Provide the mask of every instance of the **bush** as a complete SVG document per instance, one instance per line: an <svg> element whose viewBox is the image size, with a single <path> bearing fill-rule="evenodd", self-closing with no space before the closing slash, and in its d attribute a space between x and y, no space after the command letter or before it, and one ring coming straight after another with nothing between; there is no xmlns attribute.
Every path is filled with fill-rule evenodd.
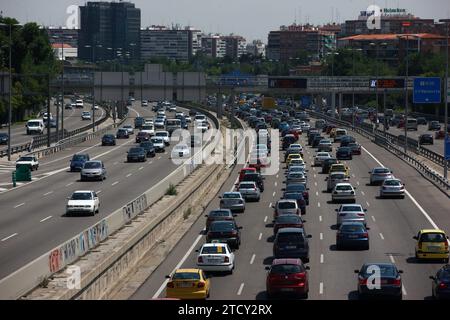
<svg viewBox="0 0 450 320"><path fill-rule="evenodd" d="M166 195L172 196L176 196L177 195L177 191L175 186L172 184L170 184L166 192Z"/></svg>

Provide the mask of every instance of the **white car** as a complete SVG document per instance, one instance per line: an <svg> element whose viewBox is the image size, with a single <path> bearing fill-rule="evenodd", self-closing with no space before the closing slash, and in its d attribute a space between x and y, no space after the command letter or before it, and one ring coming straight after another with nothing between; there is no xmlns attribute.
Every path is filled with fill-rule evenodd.
<svg viewBox="0 0 450 320"><path fill-rule="evenodd" d="M356 201L356 195L354 187L349 183L337 183L333 190L332 195L332 201L333 203L337 201L349 201L355 203Z"/></svg>
<svg viewBox="0 0 450 320"><path fill-rule="evenodd" d="M146 124L153 125L154 123L153 119L144 119L144 124Z"/></svg>
<svg viewBox="0 0 450 320"><path fill-rule="evenodd" d="M190 116L186 115L185 114L185 119L187 123L191 123L192 122L192 118Z"/></svg>
<svg viewBox="0 0 450 320"><path fill-rule="evenodd" d="M318 152L314 157L314 166L321 166L324 160L331 158L332 158L331 155L327 152Z"/></svg>
<svg viewBox="0 0 450 320"><path fill-rule="evenodd" d="M47 121L48 117L48 113L46 112L44 112L42 118L43 116L43 120L46 121ZM51 121L53 118L53 117L51 113L49 115Z"/></svg>
<svg viewBox="0 0 450 320"><path fill-rule="evenodd" d="M133 129L132 125L124 125L122 128L126 129L130 135L134 134L134 127Z"/></svg>
<svg viewBox="0 0 450 320"><path fill-rule="evenodd" d="M205 121L207 121L207 119L205 115L201 114L197 114L195 117L195 124L202 123Z"/></svg>
<svg viewBox="0 0 450 320"><path fill-rule="evenodd" d="M151 138L151 142L152 142L156 152L165 152L165 145L164 140L160 137L153 137Z"/></svg>
<svg viewBox="0 0 450 320"><path fill-rule="evenodd" d="M197 122L196 125L196 130L203 132L205 132L209 129L209 125L207 121L203 121L201 122Z"/></svg>
<svg viewBox="0 0 450 320"><path fill-rule="evenodd" d="M82 120L90 120L92 119L91 114L89 111L83 111L81 116Z"/></svg>
<svg viewBox="0 0 450 320"><path fill-rule="evenodd" d="M86 191L75 191L72 196L67 198L68 202L66 206L66 216L76 213L81 213L85 214L85 213L89 214L93 216L99 212L99 199L97 195L94 191L89 191L91 190Z"/></svg>
<svg viewBox="0 0 450 320"><path fill-rule="evenodd" d="M157 118L154 123L155 128L160 129L164 129L165 127L165 122L163 118Z"/></svg>
<svg viewBox="0 0 450 320"><path fill-rule="evenodd" d="M184 113L180 111L177 111L175 114L175 118L180 117L178 116L183 117L184 117Z"/></svg>
<svg viewBox="0 0 450 320"><path fill-rule="evenodd" d="M205 243L200 250L198 250L199 253L197 259L197 267L205 271L214 272L227 272L231 274L233 272L234 268L235 257L228 244L224 243Z"/></svg>
<svg viewBox="0 0 450 320"><path fill-rule="evenodd" d="M148 134L151 136L153 136L155 134L155 130L153 125L151 124L145 124L141 127L141 131L144 132L150 133Z"/></svg>
<svg viewBox="0 0 450 320"><path fill-rule="evenodd" d="M161 110L158 110L157 112L157 116L165 116L165 111Z"/></svg>
<svg viewBox="0 0 450 320"><path fill-rule="evenodd" d="M175 146L173 150L172 151L172 158L186 158L190 156L190 148L185 144L180 144L176 146Z"/></svg>
<svg viewBox="0 0 450 320"><path fill-rule="evenodd" d="M16 167L19 165L25 165L29 166L31 171L36 170L38 170L39 164L39 163L36 157L34 156L21 156L16 162Z"/></svg>
<svg viewBox="0 0 450 320"><path fill-rule="evenodd" d="M99 106L98 105L94 105L94 110L99 110Z"/></svg>
<svg viewBox="0 0 450 320"><path fill-rule="evenodd" d="M175 105L171 105L168 107L168 111L172 112L176 112L176 106Z"/></svg>
<svg viewBox="0 0 450 320"><path fill-rule="evenodd" d="M147 100L143 100L141 104L142 107L147 107L148 105L148 104Z"/></svg>
<svg viewBox="0 0 450 320"><path fill-rule="evenodd" d="M404 198L405 196L405 186L401 181L401 180L394 178L388 178L390 179L385 179L380 187L380 198L389 197L399 197Z"/></svg>
<svg viewBox="0 0 450 320"><path fill-rule="evenodd" d="M166 146L170 145L170 136L168 131L156 131L155 133L155 137L157 137L162 138Z"/></svg>

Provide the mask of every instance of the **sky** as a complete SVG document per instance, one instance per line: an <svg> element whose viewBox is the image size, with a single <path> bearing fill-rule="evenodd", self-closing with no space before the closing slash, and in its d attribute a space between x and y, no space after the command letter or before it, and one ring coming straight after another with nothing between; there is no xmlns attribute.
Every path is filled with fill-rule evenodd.
<svg viewBox="0 0 450 320"><path fill-rule="evenodd" d="M421 18L433 18L437 20L450 17L450 0L337 0L225 0L136 0L132 1L141 11L141 26L180 24L184 26L188 25L196 27L206 33L238 34L244 36L249 41L256 39L260 39L266 42L269 31L278 30L280 25L288 25L295 22L299 23L324 24L330 22L343 22L350 19L356 19L361 11L367 9L369 5L375 4L383 8L405 8L409 12ZM72 5L84 5L86 1L68 0L0 0L0 8L4 16L15 17L20 23L33 22L47 26L65 26L70 14L66 13L68 7Z"/></svg>

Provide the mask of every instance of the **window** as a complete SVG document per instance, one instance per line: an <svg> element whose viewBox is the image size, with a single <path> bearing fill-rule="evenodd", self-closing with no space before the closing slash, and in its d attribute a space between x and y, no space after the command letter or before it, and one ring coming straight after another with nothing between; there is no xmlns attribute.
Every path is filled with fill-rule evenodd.
<svg viewBox="0 0 450 320"><path fill-rule="evenodd" d="M180 272L174 274L172 279L175 280L200 280L200 275L197 271L197 273L189 272Z"/></svg>
<svg viewBox="0 0 450 320"><path fill-rule="evenodd" d="M437 243L446 241L446 238L444 234L440 233L425 233L421 235L420 242L433 242Z"/></svg>

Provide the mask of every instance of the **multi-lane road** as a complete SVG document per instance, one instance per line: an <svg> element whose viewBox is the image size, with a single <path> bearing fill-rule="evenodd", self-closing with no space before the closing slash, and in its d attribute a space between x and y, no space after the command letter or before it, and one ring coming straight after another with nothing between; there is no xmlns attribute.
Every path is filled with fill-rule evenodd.
<svg viewBox="0 0 450 320"><path fill-rule="evenodd" d="M416 171L393 155L359 135L352 133L363 147L361 156L354 156L353 160L345 162L350 166L351 182L357 189L357 203L368 209L367 213L370 241L370 250L336 250L335 243L336 204L331 204L331 194L326 192L325 175L320 173L320 168L311 167L315 150L309 147L305 148L305 160L308 164L308 184L310 196L310 204L307 209L305 229L307 233L312 235L310 242L310 290L309 299L356 299L357 276L353 272L367 262L393 262L403 271L403 299L429 299L431 295L431 281L429 277L441 267L442 263L418 263L414 257L415 242L412 238L420 229L438 227L446 231L450 231L450 218L448 214L449 200ZM220 276L214 275L211 279L211 299L241 300L266 299L265 285L266 277L265 266L271 265L272 257L273 233L271 225L273 213L271 205L280 199L284 185L284 163L281 162L278 174L266 176L265 189L260 202L247 204L245 213L237 215L237 224L243 227L241 248L236 251L236 269L232 275ZM166 276L178 267L183 268L196 267L197 250L206 241L203 233L205 218L201 214L200 217L162 263L130 299L147 299L165 297ZM389 167L394 171L394 175L406 183L406 199L378 199L379 187L368 185L370 169L383 165ZM221 193L232 190L241 166L237 166L232 175L222 188ZM215 198L206 209L205 213L219 207L219 199ZM299 141L306 146L305 135Z"/></svg>

